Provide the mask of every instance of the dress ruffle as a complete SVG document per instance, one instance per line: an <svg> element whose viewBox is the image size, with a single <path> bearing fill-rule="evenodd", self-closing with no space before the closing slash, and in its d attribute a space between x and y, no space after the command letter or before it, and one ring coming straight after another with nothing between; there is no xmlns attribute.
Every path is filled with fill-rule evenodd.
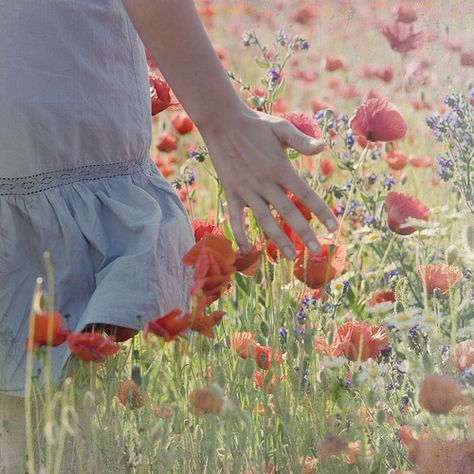
<svg viewBox="0 0 474 474"><path fill-rule="evenodd" d="M80 168L69 170L69 178L63 181L55 179L55 185L30 192L18 192L18 187L0 196L0 392L23 396L26 361L23 342L27 336L31 299L37 277L42 276L47 285L43 254L46 250L50 252L55 274L56 310L66 316L66 328L78 333L88 325L96 323L111 324L140 330L145 322L174 308L189 309L189 290L192 278L191 270L182 264L181 258L194 244L192 229L185 208L171 186L161 175L148 155L145 159L137 160L138 168L117 173L124 162L111 167L104 173L103 165L98 165L89 177L80 176ZM70 353L64 344L53 349L53 378L57 381ZM35 187L43 176L33 178Z"/></svg>

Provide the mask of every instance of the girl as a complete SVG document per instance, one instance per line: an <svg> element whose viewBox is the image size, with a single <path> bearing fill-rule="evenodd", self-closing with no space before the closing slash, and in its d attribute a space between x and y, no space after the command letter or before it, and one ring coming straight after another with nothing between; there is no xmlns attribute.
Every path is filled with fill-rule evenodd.
<svg viewBox="0 0 474 474"><path fill-rule="evenodd" d="M202 135L225 191L232 230L242 252L251 249L244 230L243 207L250 207L264 231L290 259L295 257L294 248L271 214L268 204L272 204L312 251L318 252L318 240L301 214L284 193L288 189L332 231L337 225L330 210L297 174L284 153L284 147L290 146L307 155L319 152L324 145L304 135L286 121L249 110L238 98L197 16L192 0L0 0L0 458L7 473L20 473L18 454L23 454L23 405L25 366L24 342L27 334L31 297L37 276L44 274L43 251L50 250L55 271L56 310L68 315L68 328L78 333L94 322L138 329L145 321L176 307L187 310L190 276L180 260L193 244L192 228L181 202L168 182L160 175L148 154L151 140L149 84L143 43ZM53 375L57 381L69 355L66 344L53 349Z"/></svg>

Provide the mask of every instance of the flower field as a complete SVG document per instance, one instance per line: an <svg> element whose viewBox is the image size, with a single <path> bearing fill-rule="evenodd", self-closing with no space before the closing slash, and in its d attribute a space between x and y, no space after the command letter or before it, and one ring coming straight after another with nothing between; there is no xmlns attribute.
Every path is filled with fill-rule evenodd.
<svg viewBox="0 0 474 474"><path fill-rule="evenodd" d="M250 209L246 216L246 233L253 247L247 254L238 250L228 218L225 193L198 132L149 58L154 138L150 155L163 176L171 182L190 216L196 243L182 259L192 274L191 308L176 308L142 324L143 332L105 327L79 334L70 333L63 315L54 312L54 295L37 290L30 334L25 344L30 364L35 356L42 359L47 380L49 347L66 343L79 360L58 388L48 386L42 395L31 377L27 385L28 456L31 467L43 458L43 472L116 473L332 473L369 473L474 474L474 180L474 3L460 0L445 2L428 0L399 3L387 0L256 1L198 0L197 6L218 54L241 97L253 109L286 119L308 136L325 141L322 153L307 157L288 147L288 157L301 177L330 205L339 225L331 234L294 195L289 196L316 232L321 248L312 254L275 209L273 215L293 243L297 254L293 261L281 255L276 245L263 233ZM49 278L55 272L45 255Z"/></svg>

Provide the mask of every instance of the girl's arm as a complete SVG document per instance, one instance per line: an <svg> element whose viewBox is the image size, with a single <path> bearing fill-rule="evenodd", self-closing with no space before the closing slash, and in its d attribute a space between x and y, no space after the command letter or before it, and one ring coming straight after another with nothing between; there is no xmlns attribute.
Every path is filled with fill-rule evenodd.
<svg viewBox="0 0 474 474"><path fill-rule="evenodd" d="M293 245L272 216L267 204L272 204L283 218L300 237L312 252L318 252L319 248L316 237L301 213L285 195L285 190L290 191L331 230L335 230L337 223L330 209L298 175L284 152L284 147L289 146L306 155L318 153L324 146L322 142L309 138L285 120L253 111L240 100L218 58L199 18L192 0L123 0L124 5L140 36L160 70L189 115L198 128L209 151L212 162L221 181L227 198L230 223L237 242L242 251L249 251L250 245L245 234L243 211L248 204L267 236L272 239L288 258L294 258L295 253Z"/></svg>

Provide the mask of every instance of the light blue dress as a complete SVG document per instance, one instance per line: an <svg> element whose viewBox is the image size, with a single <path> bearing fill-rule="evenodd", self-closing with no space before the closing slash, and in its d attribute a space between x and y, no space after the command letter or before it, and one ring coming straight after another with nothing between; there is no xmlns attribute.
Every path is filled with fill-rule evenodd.
<svg viewBox="0 0 474 474"><path fill-rule="evenodd" d="M24 348L33 291L37 277L47 278L42 252L50 251L55 273L56 309L67 317L66 328L79 333L88 324L105 323L139 329L141 324L174 308L189 309L189 290L193 273L181 263L181 258L194 244L191 226L184 207L172 187L161 175L149 156L151 137L150 94L144 48L120 0L0 0L0 393L23 396L26 360ZM53 349L53 374L57 381L70 353L65 344Z"/></svg>

